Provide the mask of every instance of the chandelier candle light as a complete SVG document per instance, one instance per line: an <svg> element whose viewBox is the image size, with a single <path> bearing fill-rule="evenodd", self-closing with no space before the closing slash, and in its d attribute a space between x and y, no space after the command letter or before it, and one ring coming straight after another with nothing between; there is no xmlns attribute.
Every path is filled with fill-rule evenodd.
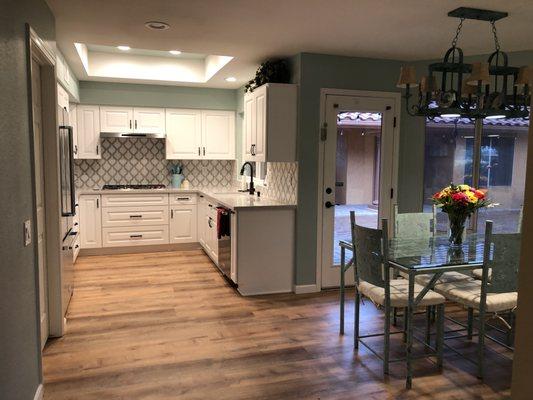
<svg viewBox="0 0 533 400"><path fill-rule="evenodd" d="M495 22L509 15L504 12L493 11L462 7L448 13L448 16L461 19L450 47L445 54L442 62L433 63L428 66L428 75L421 78L419 83L414 66L402 66L397 86L406 90L404 96L408 113L413 116L423 116L430 119L437 117L482 119L487 118L525 118L529 117L530 87L530 72L528 67L514 67L508 65L508 55L500 49ZM457 45L463 24L466 19L472 19L490 22L494 39L495 50L488 58L486 62L464 63L463 52ZM418 87L416 104L411 104L411 99L414 95L411 90ZM440 86L436 83L440 77Z"/></svg>
<svg viewBox="0 0 533 400"><path fill-rule="evenodd" d="M433 195L432 200L437 207L441 208L443 212L448 214L450 230L449 231L449 239L451 247L457 247L462 245L464 231L466 221L477 209L493 205L487 200L486 191L475 189L466 184L456 185L452 184Z"/></svg>

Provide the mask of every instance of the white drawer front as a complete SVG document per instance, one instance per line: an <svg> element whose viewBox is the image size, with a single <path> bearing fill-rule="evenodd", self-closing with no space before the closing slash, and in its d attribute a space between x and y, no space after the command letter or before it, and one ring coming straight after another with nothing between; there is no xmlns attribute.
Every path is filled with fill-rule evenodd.
<svg viewBox="0 0 533 400"><path fill-rule="evenodd" d="M103 235L103 247L139 246L144 245L169 244L169 230L168 225L162 225L160 226L132 227L110 227L102 229Z"/></svg>
<svg viewBox="0 0 533 400"><path fill-rule="evenodd" d="M110 194L102 195L102 206L105 207L132 206L140 206L163 205L168 205L168 194L164 193L160 194L156 193L138 194L125 194Z"/></svg>
<svg viewBox="0 0 533 400"><path fill-rule="evenodd" d="M170 204L172 205L189 204L197 204L197 195L195 194L171 194L169 195L170 199Z"/></svg>
<svg viewBox="0 0 533 400"><path fill-rule="evenodd" d="M102 209L102 226L105 227L132 226L151 226L168 224L168 206L154 206L132 207L106 207Z"/></svg>

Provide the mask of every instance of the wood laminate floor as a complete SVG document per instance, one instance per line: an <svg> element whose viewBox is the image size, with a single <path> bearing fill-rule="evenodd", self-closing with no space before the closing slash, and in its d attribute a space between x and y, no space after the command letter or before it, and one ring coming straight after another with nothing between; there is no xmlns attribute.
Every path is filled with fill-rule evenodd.
<svg viewBox="0 0 533 400"><path fill-rule="evenodd" d="M348 303L346 336L338 336L338 291L307 295L278 295L243 298L230 288L201 250L106 256L80 257L75 267L75 290L68 313L68 333L62 338L50 341L44 351L45 400L77 399L366 399L419 398L430 399L496 399L508 397L513 354L495 346L487 352L487 377L484 384L475 378L475 366L446 350L444 373L439 373L430 359L415 361L415 377L412 391L404 390L404 364L393 364L389 378L383 378L381 362L365 348L353 351L353 301ZM362 333L381 329L382 315L369 301L362 308ZM453 344L468 352L475 351L474 345L460 340ZM391 345L398 350L402 347L396 338ZM380 340L372 340L379 347Z"/></svg>

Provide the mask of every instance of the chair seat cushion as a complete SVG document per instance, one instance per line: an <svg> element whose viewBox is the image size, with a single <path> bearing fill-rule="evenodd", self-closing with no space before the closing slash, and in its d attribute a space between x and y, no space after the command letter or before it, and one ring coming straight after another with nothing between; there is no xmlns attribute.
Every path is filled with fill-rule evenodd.
<svg viewBox="0 0 533 400"><path fill-rule="evenodd" d="M408 299L408 280L402 279L394 279L390 281L390 303L392 307L402 308L407 307ZM361 281L358 287L360 292L378 305L385 305L385 289L365 281ZM437 305L445 302L445 298L441 295L431 290L429 290L418 305L421 306ZM423 289L422 286L415 284L414 291L415 298Z"/></svg>
<svg viewBox="0 0 533 400"><path fill-rule="evenodd" d="M437 284L449 283L466 280L473 280L473 278L459 272L453 271L449 271L451 272L446 272L438 279ZM421 285L426 286L430 281L434 274L425 274L423 275L417 275L415 278L415 282Z"/></svg>
<svg viewBox="0 0 533 400"><path fill-rule="evenodd" d="M477 279L482 280L482 276L483 270L480 268L472 271L472 275ZM492 268L489 268L488 273L488 279L490 283L492 276Z"/></svg>
<svg viewBox="0 0 533 400"><path fill-rule="evenodd" d="M466 280L462 281L440 284L436 285L434 290L444 296L448 299L468 307L479 309L481 293L481 282L477 280ZM491 312L499 312L513 309L517 304L517 292L509 292L507 293L487 293L486 306L486 311Z"/></svg>

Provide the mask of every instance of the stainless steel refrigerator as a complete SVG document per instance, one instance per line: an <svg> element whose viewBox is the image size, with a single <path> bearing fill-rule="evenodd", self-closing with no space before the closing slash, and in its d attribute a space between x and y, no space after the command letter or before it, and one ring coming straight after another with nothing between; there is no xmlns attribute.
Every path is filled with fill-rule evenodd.
<svg viewBox="0 0 533 400"><path fill-rule="evenodd" d="M76 213L76 202L74 178L73 129L69 124L68 112L60 106L58 111L59 125L58 129L59 141L60 174L61 204L61 222L60 220L62 244L61 245L61 304L62 318L66 313L73 291L73 258L74 244L77 238L78 233L73 224L73 218Z"/></svg>

